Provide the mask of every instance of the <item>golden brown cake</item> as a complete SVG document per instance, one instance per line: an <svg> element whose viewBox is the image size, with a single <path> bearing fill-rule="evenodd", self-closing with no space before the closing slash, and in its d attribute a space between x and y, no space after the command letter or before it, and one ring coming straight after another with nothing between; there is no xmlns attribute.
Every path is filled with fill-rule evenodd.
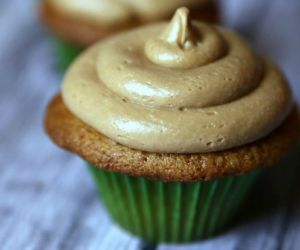
<svg viewBox="0 0 300 250"><path fill-rule="evenodd" d="M64 104L60 95L54 98L50 104L46 114L45 127L48 134L55 143L63 148L79 155L84 159L96 166L104 169L108 171L118 172L135 176L140 176L167 181L186 181L208 180L225 177L231 175L240 175L259 167L271 166L285 155L295 143L300 133L299 128L300 124L299 117L296 107L283 124L268 136L255 142L239 147L218 152L193 154L164 154L148 152L132 149L115 142L83 122L71 113Z"/></svg>

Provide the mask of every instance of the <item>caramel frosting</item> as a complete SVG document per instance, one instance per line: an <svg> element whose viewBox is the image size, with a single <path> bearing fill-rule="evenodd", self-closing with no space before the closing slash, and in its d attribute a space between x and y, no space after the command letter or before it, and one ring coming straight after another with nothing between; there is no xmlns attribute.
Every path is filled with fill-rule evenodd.
<svg viewBox="0 0 300 250"><path fill-rule="evenodd" d="M267 60L259 57L251 50L245 41L230 31L198 22L192 23L189 19L189 11L185 8L179 8L169 24L162 23L148 26L114 36L97 44L83 54L73 65L65 77L62 94L66 106L78 117L86 123L113 140L129 147L152 152L175 153L194 153L219 151L243 145L264 137L281 124L290 111L292 104L290 91L286 80L277 68Z"/></svg>
<svg viewBox="0 0 300 250"><path fill-rule="evenodd" d="M88 20L92 22L101 24L102 25L113 25L128 21L132 19L132 15L128 6L119 3L119 2L112 0L46 0L54 7L61 12L65 13L72 16L76 16L76 18L81 19Z"/></svg>
<svg viewBox="0 0 300 250"><path fill-rule="evenodd" d="M183 5L191 7L204 5L212 0L173 0L169 1L159 0L46 0L59 10L67 14L73 15L79 18L83 18L104 25L115 25L119 23L128 21L132 19L139 19L143 21L151 21L169 17L171 13L179 7Z"/></svg>

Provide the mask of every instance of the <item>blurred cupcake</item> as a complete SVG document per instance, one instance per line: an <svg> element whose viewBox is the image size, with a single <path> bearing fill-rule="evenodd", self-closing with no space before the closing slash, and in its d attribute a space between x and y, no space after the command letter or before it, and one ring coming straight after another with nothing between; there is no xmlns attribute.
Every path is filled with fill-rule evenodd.
<svg viewBox="0 0 300 250"><path fill-rule="evenodd" d="M195 19L203 20L212 22L217 20L217 12L216 7L212 0L174 0L170 1L150 0L52 0L43 0L41 4L41 17L44 23L56 37L55 41L59 60L61 68L65 69L81 50L89 46L95 42L114 33L139 26L143 24L168 19L179 6L184 5L192 8L192 14Z"/></svg>
<svg viewBox="0 0 300 250"><path fill-rule="evenodd" d="M188 10L180 7L170 24L162 23L150 25L117 35L96 44L77 59L67 73L60 94L53 99L48 108L45 121L46 131L56 144L79 155L89 162L91 171L94 176L104 203L115 222L132 233L152 242L187 242L206 238L221 232L232 220L263 166L270 166L285 155L298 137L298 118L287 82L281 73L271 62L256 55L240 37L230 31L199 22L190 23Z"/></svg>

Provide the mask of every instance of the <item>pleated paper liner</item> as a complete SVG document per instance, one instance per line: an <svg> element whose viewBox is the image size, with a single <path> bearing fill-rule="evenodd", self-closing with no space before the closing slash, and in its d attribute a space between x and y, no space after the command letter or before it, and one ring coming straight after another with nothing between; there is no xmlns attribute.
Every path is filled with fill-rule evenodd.
<svg viewBox="0 0 300 250"><path fill-rule="evenodd" d="M254 171L243 176L229 177L217 180L186 183L157 181L139 177L132 177L127 175L107 172L93 166L88 165L95 180L104 204L114 221L127 231L149 242L189 242L204 239L220 233L233 219L245 196L251 187L258 175L260 171Z"/></svg>
<svg viewBox="0 0 300 250"><path fill-rule="evenodd" d="M56 56L58 60L58 65L59 69L61 72L65 72L78 55L82 52L82 49L68 43L60 39L56 38L54 38L53 40L52 38L55 48L55 50Z"/></svg>

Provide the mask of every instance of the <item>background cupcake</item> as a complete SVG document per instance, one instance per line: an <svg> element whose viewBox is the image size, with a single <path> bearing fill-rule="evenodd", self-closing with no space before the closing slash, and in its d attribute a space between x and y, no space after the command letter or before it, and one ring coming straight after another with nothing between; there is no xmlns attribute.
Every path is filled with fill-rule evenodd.
<svg viewBox="0 0 300 250"><path fill-rule="evenodd" d="M78 154L92 164L91 169L100 188L102 197L114 220L125 229L150 241L177 242L191 241L208 237L221 231L232 219L262 166L269 166L285 155L298 137L298 113L293 108L292 97L286 81L278 69L270 62L256 55L241 38L231 32L202 23L190 23L187 9L183 8L178 10L170 24L156 24L118 35L97 44L82 55L73 65L65 77L62 94L54 99L49 106L46 117L46 129L52 139L59 145Z"/></svg>
<svg viewBox="0 0 300 250"><path fill-rule="evenodd" d="M49 28L56 38L57 55L59 59L62 68L66 68L72 60L82 49L103 38L120 31L139 26L143 24L163 20L169 18L177 7L184 5L191 8L193 16L197 19L213 22L217 20L217 12L215 4L210 0L192 0L184 1L180 0L166 1L154 1L148 0L144 1L132 0L62 0L44 0L41 4L41 17L46 26Z"/></svg>

